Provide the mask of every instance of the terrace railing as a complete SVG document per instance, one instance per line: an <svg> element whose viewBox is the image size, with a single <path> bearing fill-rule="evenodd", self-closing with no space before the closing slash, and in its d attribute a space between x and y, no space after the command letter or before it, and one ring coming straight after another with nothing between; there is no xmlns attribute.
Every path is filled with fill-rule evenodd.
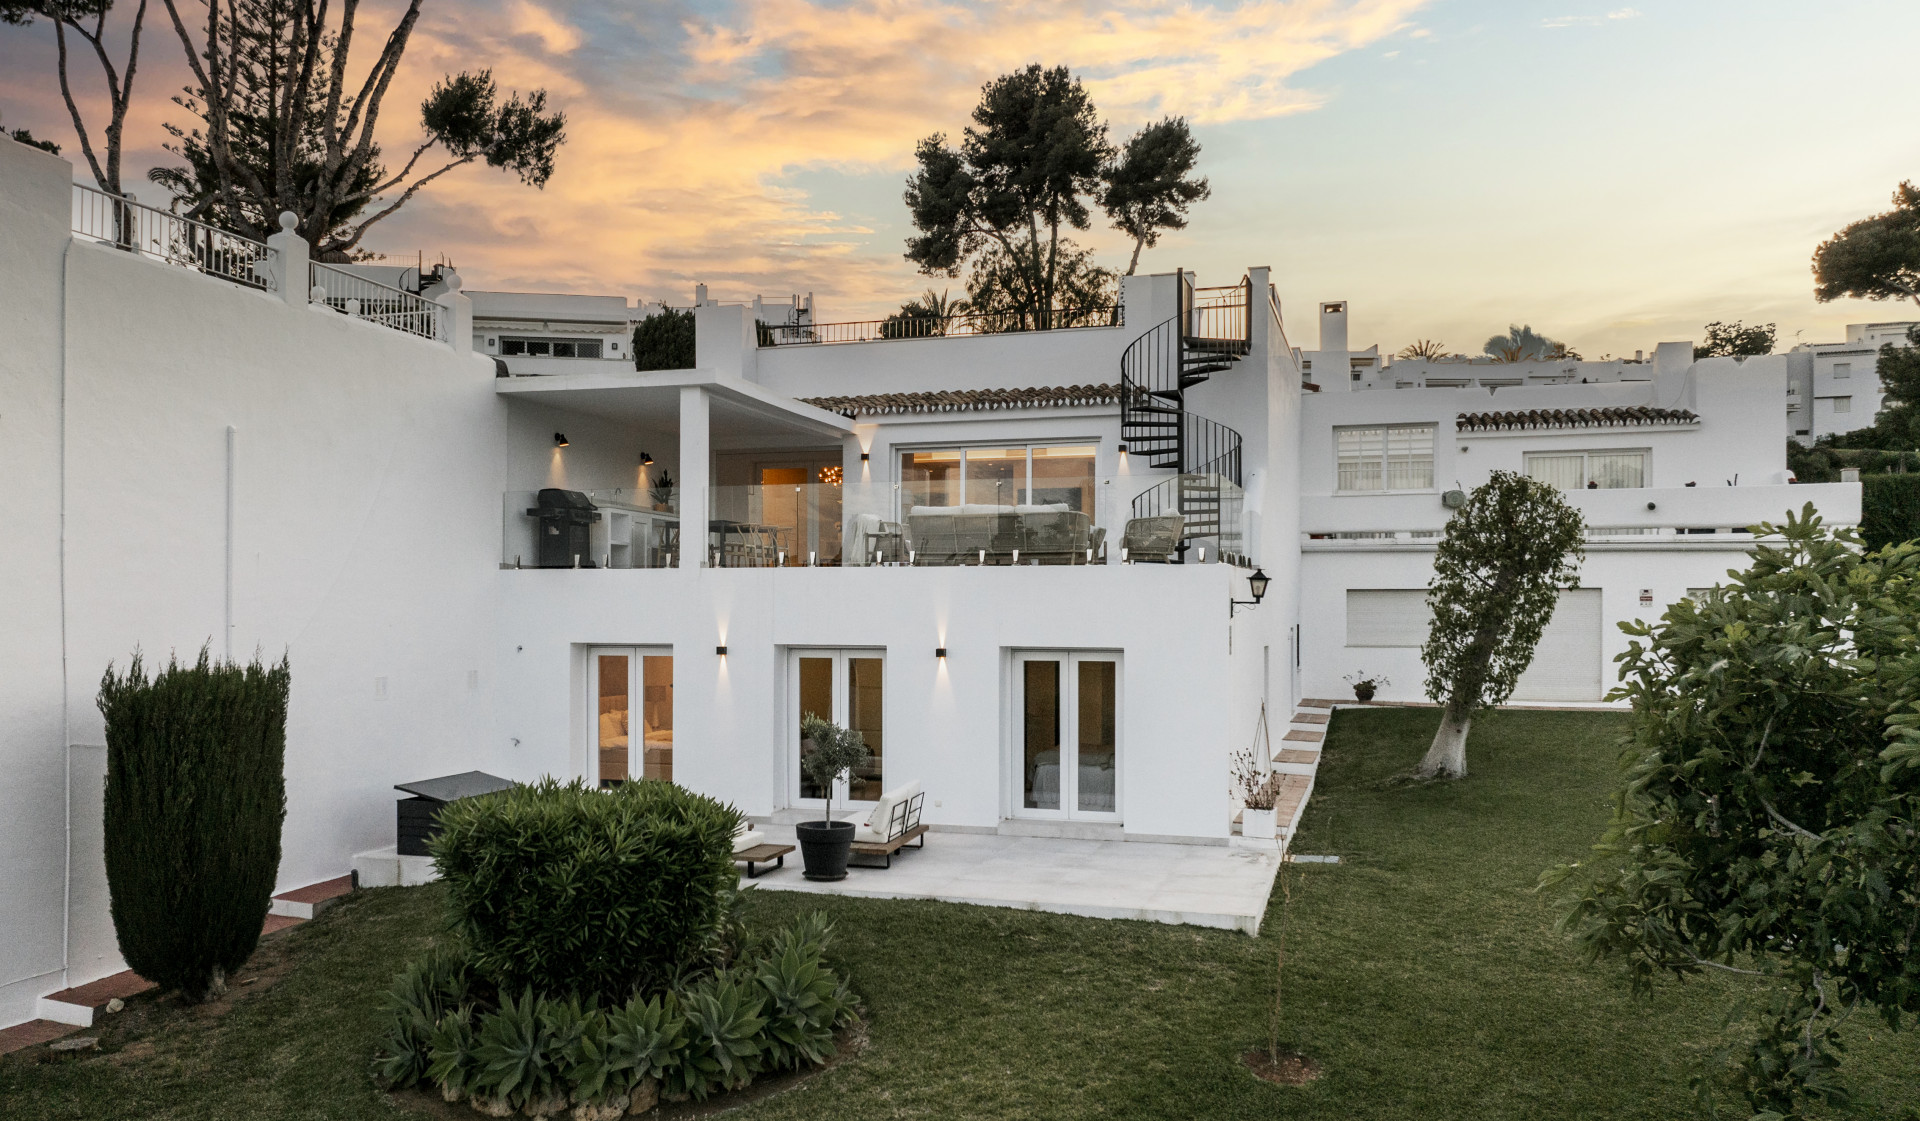
<svg viewBox="0 0 1920 1121"><path fill-rule="evenodd" d="M425 338L446 341L443 305L429 299L320 262L310 262L311 300L351 316Z"/></svg>
<svg viewBox="0 0 1920 1121"><path fill-rule="evenodd" d="M273 251L263 243L78 183L73 185L72 231L77 235L157 261L180 266L251 287L265 289L273 287Z"/></svg>
<svg viewBox="0 0 1920 1121"><path fill-rule="evenodd" d="M758 340L761 347L844 343L886 340L966 336L1124 325L1124 305L1115 304L1070 308L1055 308L1042 312L996 312L943 316L892 315L884 319L820 324L758 324Z"/></svg>

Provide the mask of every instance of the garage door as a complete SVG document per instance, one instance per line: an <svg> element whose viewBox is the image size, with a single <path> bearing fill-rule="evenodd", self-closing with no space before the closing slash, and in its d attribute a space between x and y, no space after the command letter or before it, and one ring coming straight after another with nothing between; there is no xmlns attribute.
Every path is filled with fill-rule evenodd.
<svg viewBox="0 0 1920 1121"><path fill-rule="evenodd" d="M1513 699L1529 701L1596 701L1602 698L1601 590L1581 588L1561 592L1553 617L1545 629L1528 670L1519 677Z"/></svg>

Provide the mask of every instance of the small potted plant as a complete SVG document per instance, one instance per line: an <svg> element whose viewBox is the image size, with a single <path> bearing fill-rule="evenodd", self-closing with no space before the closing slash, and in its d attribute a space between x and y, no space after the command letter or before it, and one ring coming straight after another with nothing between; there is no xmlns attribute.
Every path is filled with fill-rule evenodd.
<svg viewBox="0 0 1920 1121"><path fill-rule="evenodd" d="M1390 685L1390 680L1384 675L1370 675L1361 670L1353 674L1346 675L1344 679L1352 686L1357 700L1363 704L1371 702L1379 687Z"/></svg>
<svg viewBox="0 0 1920 1121"><path fill-rule="evenodd" d="M1233 756L1234 793L1245 803L1242 815L1242 837L1254 839L1273 840L1278 835L1275 804L1276 793L1270 772L1263 771L1251 749L1242 749Z"/></svg>
<svg viewBox="0 0 1920 1121"><path fill-rule="evenodd" d="M649 495L654 511L669 512L672 507L674 480L670 470L662 469L649 488Z"/></svg>
<svg viewBox="0 0 1920 1121"><path fill-rule="evenodd" d="M811 781L825 791L826 812L824 820L798 823L796 833L802 855L804 878L817 881L837 881L845 878L855 826L851 822L835 821L831 815L835 782L869 758L871 753L859 731L840 727L809 712L802 720L803 749L801 767Z"/></svg>

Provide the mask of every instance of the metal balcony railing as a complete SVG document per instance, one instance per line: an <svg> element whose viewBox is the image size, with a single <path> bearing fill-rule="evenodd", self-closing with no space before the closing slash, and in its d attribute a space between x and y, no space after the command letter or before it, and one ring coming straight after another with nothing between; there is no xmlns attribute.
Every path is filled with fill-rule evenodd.
<svg viewBox="0 0 1920 1121"><path fill-rule="evenodd" d="M310 280L313 301L353 317L425 338L446 342L444 315L446 308L429 299L320 262L310 262Z"/></svg>
<svg viewBox="0 0 1920 1121"><path fill-rule="evenodd" d="M75 235L169 264L180 266L247 286L263 289L273 287L273 252L266 244L124 198L119 198L84 184L73 184L72 230Z"/></svg>

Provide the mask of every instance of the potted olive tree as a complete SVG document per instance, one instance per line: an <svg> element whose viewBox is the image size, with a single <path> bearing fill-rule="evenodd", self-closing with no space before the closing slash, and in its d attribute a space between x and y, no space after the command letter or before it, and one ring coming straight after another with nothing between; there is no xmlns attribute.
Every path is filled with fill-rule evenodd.
<svg viewBox="0 0 1920 1121"><path fill-rule="evenodd" d="M853 823L834 820L832 816L834 784L871 755L860 731L840 727L809 712L802 720L803 749L801 767L811 781L825 791L826 812L824 821L798 823L796 832L803 859L803 875L808 880L831 881L845 878L854 830Z"/></svg>

